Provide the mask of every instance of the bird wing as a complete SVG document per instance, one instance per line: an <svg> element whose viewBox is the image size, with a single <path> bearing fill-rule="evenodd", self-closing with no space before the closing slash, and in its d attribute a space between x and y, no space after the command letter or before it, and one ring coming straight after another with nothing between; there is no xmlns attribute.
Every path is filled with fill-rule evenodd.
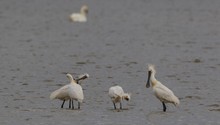
<svg viewBox="0 0 220 125"><path fill-rule="evenodd" d="M86 17L83 15L79 13L74 13L70 15L70 19L73 21L79 22L86 21Z"/></svg>
<svg viewBox="0 0 220 125"><path fill-rule="evenodd" d="M109 92L109 96L112 100L113 101L116 103L116 102L120 102L124 93L123 89L119 86L112 86L114 87L110 87Z"/></svg>
<svg viewBox="0 0 220 125"><path fill-rule="evenodd" d="M112 97L116 97L120 96L121 97L124 93L123 89L119 86L113 86L115 87L111 87L109 90L109 96Z"/></svg>
<svg viewBox="0 0 220 125"><path fill-rule="evenodd" d="M170 103L174 102L174 95L172 91L166 87L164 86L158 86L154 88L154 91L155 95L160 101L165 102L170 102Z"/></svg>
<svg viewBox="0 0 220 125"><path fill-rule="evenodd" d="M66 85L60 88L61 89L55 90L55 91L51 93L50 98L51 99L57 99L64 100L69 99L68 90L70 86L68 85Z"/></svg>
<svg viewBox="0 0 220 125"><path fill-rule="evenodd" d="M72 85L74 84L72 84L69 88L68 91L70 98L77 100L81 102L83 102L81 101L85 98L84 97L83 91L81 86L77 84Z"/></svg>

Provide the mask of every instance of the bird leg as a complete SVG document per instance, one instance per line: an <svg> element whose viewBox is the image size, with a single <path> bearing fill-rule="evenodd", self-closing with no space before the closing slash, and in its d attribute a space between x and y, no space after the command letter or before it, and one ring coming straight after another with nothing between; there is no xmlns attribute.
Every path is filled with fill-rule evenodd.
<svg viewBox="0 0 220 125"><path fill-rule="evenodd" d="M78 102L78 109L80 109L80 102Z"/></svg>
<svg viewBox="0 0 220 125"><path fill-rule="evenodd" d="M71 107L71 98L69 101L69 110Z"/></svg>
<svg viewBox="0 0 220 125"><path fill-rule="evenodd" d="M116 106L114 102L113 103L115 111L116 110Z"/></svg>
<svg viewBox="0 0 220 125"><path fill-rule="evenodd" d="M164 102L162 102L163 106L163 111L166 112L166 106Z"/></svg>
<svg viewBox="0 0 220 125"><path fill-rule="evenodd" d="M72 99L72 109L74 109L74 103Z"/></svg>
<svg viewBox="0 0 220 125"><path fill-rule="evenodd" d="M120 109L122 109L122 103L120 101Z"/></svg>
<svg viewBox="0 0 220 125"><path fill-rule="evenodd" d="M64 99L62 104L61 107L62 108L63 108L65 101Z"/></svg>

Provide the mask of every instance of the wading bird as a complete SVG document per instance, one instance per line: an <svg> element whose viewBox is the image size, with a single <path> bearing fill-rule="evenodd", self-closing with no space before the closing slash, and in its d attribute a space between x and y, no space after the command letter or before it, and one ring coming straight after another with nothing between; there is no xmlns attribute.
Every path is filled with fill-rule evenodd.
<svg viewBox="0 0 220 125"><path fill-rule="evenodd" d="M115 110L116 108L115 102L116 103L120 103L120 109L122 109L122 102L120 102L124 99L128 101L130 100L130 98L131 94L127 93L124 93L123 89L121 88L123 87L121 87L117 85L117 86L110 87L109 90L109 95L113 103L114 107Z"/></svg>
<svg viewBox="0 0 220 125"><path fill-rule="evenodd" d="M87 21L88 7L87 5L83 5L80 10L80 13L75 13L71 14L69 18L70 18L70 21L75 22L86 22Z"/></svg>
<svg viewBox="0 0 220 125"><path fill-rule="evenodd" d="M63 106L66 100L70 100L69 103L69 108L71 108L71 99L72 101L72 109L74 109L73 99L74 100L78 101L78 109L80 109L80 102L81 104L84 98L83 91L81 86L77 84L76 80L74 80L71 74L67 74L67 78L70 80L70 84L64 86L59 89L54 91L54 92L51 93L50 98L50 99L54 100L52 99L58 99L63 100L63 102L61 106L62 109L63 107Z"/></svg>
<svg viewBox="0 0 220 125"><path fill-rule="evenodd" d="M89 78L89 74L87 73L83 73L85 74L82 74L78 76L73 80L75 80L77 84L81 85L81 80L83 80ZM71 108L71 101L72 103L72 109L74 109L74 104L73 106L74 102L73 103L74 100L69 99L69 108Z"/></svg>
<svg viewBox="0 0 220 125"><path fill-rule="evenodd" d="M176 106L180 104L179 100L173 93L170 89L165 86L155 78L156 71L154 67L154 65L148 65L148 78L146 86L148 89L150 86L150 82L151 84L155 95L162 103L163 107L163 111L166 112L166 107L165 103L171 103L175 105Z"/></svg>

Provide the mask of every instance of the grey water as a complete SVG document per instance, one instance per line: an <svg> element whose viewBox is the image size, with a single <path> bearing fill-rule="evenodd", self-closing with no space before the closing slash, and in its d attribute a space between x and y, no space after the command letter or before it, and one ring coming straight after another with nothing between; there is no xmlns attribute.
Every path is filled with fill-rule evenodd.
<svg viewBox="0 0 220 125"><path fill-rule="evenodd" d="M68 125L72 124L89 125L156 125L160 124L165 125L215 125L220 124L220 85L219 87L220 79L220 40L220 1L216 0L205 1L203 0L161 0L157 1L149 0L62 0L0 0L0 7L0 97L0 125L7 125L19 124L30 125L52 125L57 124ZM69 82L65 75L67 72L76 75L86 72L91 76L82 83L85 98L80 110L68 110L68 103L64 104L65 109L59 109L62 101L49 99L50 93ZM151 63L155 65L157 71L156 78L162 83L171 89L180 99L180 105L176 107L170 104L167 105L167 112L162 112L162 105L154 96L152 90L145 87L147 76L147 64ZM133 93L129 102L123 101L124 110L118 111L113 109L113 105L108 95L108 91L109 87L119 84L127 92ZM88 22L84 23L73 23L68 20L68 16L73 12L78 12L80 7L85 4L89 6Z"/></svg>

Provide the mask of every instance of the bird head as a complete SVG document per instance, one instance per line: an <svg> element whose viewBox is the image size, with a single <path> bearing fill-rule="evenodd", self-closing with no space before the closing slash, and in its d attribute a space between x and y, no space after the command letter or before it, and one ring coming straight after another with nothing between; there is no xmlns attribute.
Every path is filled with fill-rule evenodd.
<svg viewBox="0 0 220 125"><path fill-rule="evenodd" d="M126 101L129 101L131 97L131 93L125 93L123 97Z"/></svg>

